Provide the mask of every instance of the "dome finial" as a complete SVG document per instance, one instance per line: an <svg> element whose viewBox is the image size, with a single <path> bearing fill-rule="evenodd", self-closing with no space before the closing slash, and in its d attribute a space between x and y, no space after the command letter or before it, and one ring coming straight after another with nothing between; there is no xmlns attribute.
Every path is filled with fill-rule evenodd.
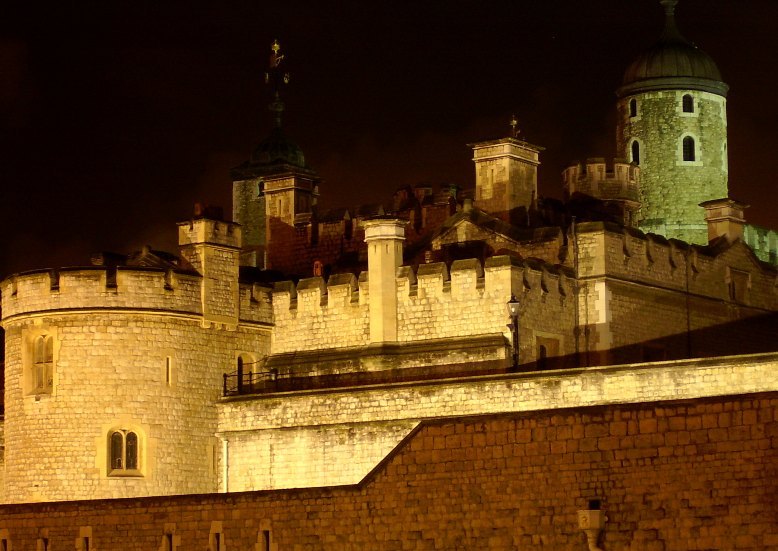
<svg viewBox="0 0 778 551"><path fill-rule="evenodd" d="M282 84L288 84L290 77L289 72L281 72L280 65L285 56L280 53L281 47L278 40L274 40L271 46L271 50L268 69L265 73L265 83L272 85L273 99L267 108L273 113L274 122L275 128L281 128L282 115L284 111L284 104L280 98L280 89Z"/></svg>
<svg viewBox="0 0 778 551"><path fill-rule="evenodd" d="M675 17L675 8L679 0L660 0L660 4L665 8L665 27L663 35L663 39L667 40L668 39L684 40L677 28Z"/></svg>

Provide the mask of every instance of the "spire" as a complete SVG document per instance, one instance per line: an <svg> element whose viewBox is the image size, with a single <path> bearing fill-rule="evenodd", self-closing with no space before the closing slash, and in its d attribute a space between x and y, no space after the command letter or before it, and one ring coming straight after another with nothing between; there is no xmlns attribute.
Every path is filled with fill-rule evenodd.
<svg viewBox="0 0 778 551"><path fill-rule="evenodd" d="M664 7L665 13L665 28L662 37L662 41L677 41L686 42L678 29L675 18L675 8L679 0L660 0L660 4Z"/></svg>
<svg viewBox="0 0 778 551"><path fill-rule="evenodd" d="M273 99L268 107L269 111L273 114L274 124L275 128L281 128L282 122L282 117L285 107L280 98L280 89L282 85L288 84L290 77L288 72L282 72L280 65L286 55L280 53L281 47L278 40L274 40L271 46L271 50L268 69L265 73L265 82L272 87L272 91Z"/></svg>

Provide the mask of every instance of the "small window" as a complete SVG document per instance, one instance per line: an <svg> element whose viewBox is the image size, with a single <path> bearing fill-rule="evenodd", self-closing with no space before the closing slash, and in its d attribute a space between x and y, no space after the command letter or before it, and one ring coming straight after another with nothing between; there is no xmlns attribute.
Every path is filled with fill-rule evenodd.
<svg viewBox="0 0 778 551"><path fill-rule="evenodd" d="M640 163L640 145L638 141L633 141L631 146L631 150L632 162L639 166Z"/></svg>
<svg viewBox="0 0 778 551"><path fill-rule="evenodd" d="M139 476L139 461L140 449L139 439L137 433L133 431L124 429L111 431L109 442L109 476Z"/></svg>
<svg viewBox="0 0 778 551"><path fill-rule="evenodd" d="M749 276L748 272L736 270L730 270L728 285L728 292L730 300L740 304L745 304L747 301L747 297L749 285Z"/></svg>
<svg viewBox="0 0 778 551"><path fill-rule="evenodd" d="M172 359L170 356L166 356L165 361L165 382L167 386L172 386Z"/></svg>
<svg viewBox="0 0 778 551"><path fill-rule="evenodd" d="M633 98L629 102L629 109L630 117L633 118L637 117L638 112L637 107L637 100Z"/></svg>
<svg viewBox="0 0 778 551"><path fill-rule="evenodd" d="M39 394L46 394L51 393L53 384L53 337L50 335L42 335L35 338L33 346L32 387L32 393Z"/></svg>
<svg viewBox="0 0 778 551"><path fill-rule="evenodd" d="M37 551L49 551L49 541L48 537L42 537L37 540Z"/></svg>
<svg viewBox="0 0 778 551"><path fill-rule="evenodd" d="M682 99L682 109L684 113L694 113L694 98L689 94L685 94Z"/></svg>
<svg viewBox="0 0 778 551"><path fill-rule="evenodd" d="M683 152L683 160L687 162L692 162L696 160L695 144L695 140L691 136L687 136L683 138L682 146Z"/></svg>
<svg viewBox="0 0 778 551"><path fill-rule="evenodd" d="M558 368L559 361L560 347L559 339L552 337L536 336L536 366L538 370Z"/></svg>

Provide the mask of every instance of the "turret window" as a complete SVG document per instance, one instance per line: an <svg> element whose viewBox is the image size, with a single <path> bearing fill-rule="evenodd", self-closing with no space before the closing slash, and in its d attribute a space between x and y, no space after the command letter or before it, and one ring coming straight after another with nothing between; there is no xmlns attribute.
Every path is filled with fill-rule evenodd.
<svg viewBox="0 0 778 551"><path fill-rule="evenodd" d="M635 140L631 145L631 161L639 166L640 163L640 146L639 142Z"/></svg>
<svg viewBox="0 0 778 551"><path fill-rule="evenodd" d="M110 432L109 441L109 465L108 474L111 476L137 476L141 475L139 462L140 452L140 441L138 435L135 431L124 429L115 429Z"/></svg>
<svg viewBox="0 0 778 551"><path fill-rule="evenodd" d="M693 137L687 136L683 138L682 148L683 152L683 161L688 162L692 162L696 161L695 141Z"/></svg>
<svg viewBox="0 0 778 551"><path fill-rule="evenodd" d="M682 111L685 113L694 113L695 111L694 98L689 94L685 94L682 99Z"/></svg>
<svg viewBox="0 0 778 551"><path fill-rule="evenodd" d="M638 116L638 111L637 100L633 98L634 99L630 99L629 104L629 114L630 118L634 118Z"/></svg>
<svg viewBox="0 0 778 551"><path fill-rule="evenodd" d="M34 343L32 377L32 392L36 394L44 394L51 393L53 382L53 349L54 343L52 335L42 335L35 338Z"/></svg>

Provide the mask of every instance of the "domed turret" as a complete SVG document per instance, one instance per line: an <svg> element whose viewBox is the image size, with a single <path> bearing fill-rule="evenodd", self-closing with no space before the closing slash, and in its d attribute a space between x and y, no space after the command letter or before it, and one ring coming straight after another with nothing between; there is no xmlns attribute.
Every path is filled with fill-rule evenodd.
<svg viewBox="0 0 778 551"><path fill-rule="evenodd" d="M280 88L289 82L289 73L281 71L281 63L285 56L281 54L278 40L272 43L268 70L265 74L266 83L272 86L272 100L267 108L272 114L274 125L268 137L254 149L249 159L230 171L233 182L233 219L243 227L243 249L241 253L241 265L266 267L266 249L271 218L284 225L291 227L300 220L310 219L317 201L319 178L315 171L307 166L303 152L284 132L282 126L282 117L285 107L280 97Z"/></svg>
<svg viewBox="0 0 778 551"><path fill-rule="evenodd" d="M300 168L306 168L304 155L302 151L293 141L288 138L280 127L275 127L267 139L256 147L252 153L248 165L257 169L264 168L269 172L272 172L274 167L279 167L285 165Z"/></svg>
<svg viewBox="0 0 778 551"><path fill-rule="evenodd" d="M728 90L714 61L705 53L683 37L677 29L674 12L678 0L659 0L665 10L665 28L658 42L635 58L625 72L621 87L617 90L619 118L617 130L617 154L640 166L640 196L639 227L645 231L700 244L707 243L707 229L700 203L727 196L728 171L726 129L726 95Z"/></svg>

